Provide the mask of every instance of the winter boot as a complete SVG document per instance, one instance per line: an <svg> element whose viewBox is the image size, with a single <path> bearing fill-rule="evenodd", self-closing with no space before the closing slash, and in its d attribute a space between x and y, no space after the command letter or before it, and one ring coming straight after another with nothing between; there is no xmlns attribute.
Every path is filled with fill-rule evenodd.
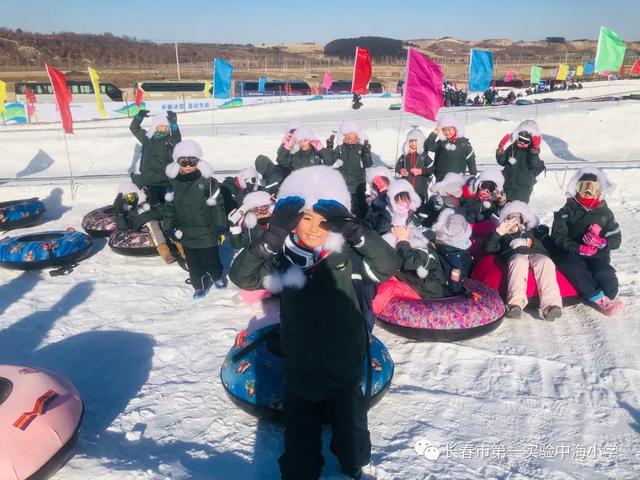
<svg viewBox="0 0 640 480"><path fill-rule="evenodd" d="M224 289L227 287L228 283L227 277L223 276L222 277L214 282L214 285L216 289Z"/></svg>
<svg viewBox="0 0 640 480"><path fill-rule="evenodd" d="M553 321L558 318L562 316L562 311L561 307L555 306L548 306L543 312L543 319L547 321Z"/></svg>
<svg viewBox="0 0 640 480"><path fill-rule="evenodd" d="M612 300L607 297L608 296L604 296L595 302L596 307L604 314L611 317L617 315L622 312L624 308L624 303L620 300Z"/></svg>
<svg viewBox="0 0 640 480"><path fill-rule="evenodd" d="M507 305L506 310L505 317L512 319L519 319L521 316L523 310L520 306L516 305Z"/></svg>
<svg viewBox="0 0 640 480"><path fill-rule="evenodd" d="M193 300L196 301L202 300L209 292L210 288L206 288L206 289L195 290L193 294Z"/></svg>
<svg viewBox="0 0 640 480"><path fill-rule="evenodd" d="M176 259L171 252L171 251L169 247L166 243L161 243L156 246L156 248L158 252L165 262L167 264L175 263Z"/></svg>

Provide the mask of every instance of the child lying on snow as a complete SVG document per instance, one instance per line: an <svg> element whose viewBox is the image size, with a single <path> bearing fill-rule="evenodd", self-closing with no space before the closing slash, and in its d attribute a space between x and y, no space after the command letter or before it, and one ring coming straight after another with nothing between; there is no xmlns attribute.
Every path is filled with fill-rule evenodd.
<svg viewBox="0 0 640 480"><path fill-rule="evenodd" d="M500 223L487 242L486 251L490 253L499 253L507 263L508 267L507 280L508 284L506 317L511 318L519 318L528 302L526 291L530 266L532 268L540 298L540 308L544 319L551 322L562 315L562 301L559 287L557 282L555 265L541 241L535 237L533 231L539 222L537 217L526 203L519 201L514 201L506 204L500 211Z"/></svg>
<svg viewBox="0 0 640 480"><path fill-rule="evenodd" d="M618 292L618 280L614 269L610 263L610 251L619 248L621 243L621 230L612 213L603 197L615 188L602 170L594 167L586 167L579 170L569 182L566 194L568 198L565 205L554 214L551 237L557 249L556 256L558 267L576 289L582 298L592 304L606 315L611 316L621 313L624 308L622 301L616 299Z"/></svg>

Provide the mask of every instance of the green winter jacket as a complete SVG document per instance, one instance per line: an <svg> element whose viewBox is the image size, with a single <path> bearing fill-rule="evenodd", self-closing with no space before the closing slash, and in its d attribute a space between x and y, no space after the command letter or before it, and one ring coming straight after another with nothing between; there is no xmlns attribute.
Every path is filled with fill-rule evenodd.
<svg viewBox="0 0 640 480"><path fill-rule="evenodd" d="M589 210L582 205L574 198L569 198L564 206L558 211L554 213L554 219L551 234L551 238L559 253L578 253L578 247L582 242L582 238L593 223L602 227L600 236L607 240L607 246L597 252L596 256L610 256L610 251L620 247L622 238L620 227L604 199L597 208Z"/></svg>
<svg viewBox="0 0 640 480"><path fill-rule="evenodd" d="M283 167L293 171L310 166L325 165L331 165L333 158L330 150L324 148L318 151L312 148L305 151L300 149L293 153L281 146L278 151L277 162Z"/></svg>
<svg viewBox="0 0 640 480"><path fill-rule="evenodd" d="M181 141L181 134L177 124L171 124L171 133L169 137L161 139L148 138L146 135L147 131L140 126L144 119L135 115L130 126L130 130L142 145L142 154L140 162L140 175L132 174L132 181L140 188L147 186L168 186L170 182L165 172L166 166L173 161L172 155L175 145Z"/></svg>
<svg viewBox="0 0 640 480"><path fill-rule="evenodd" d="M498 164L504 167L502 171L505 180L504 187L504 191L508 201L520 200L528 204L535 182L535 172L541 168L542 163L539 157L539 149L519 148L513 143L503 151L496 150L496 159Z"/></svg>
<svg viewBox="0 0 640 480"><path fill-rule="evenodd" d="M365 323L351 278L353 265L350 255L355 254L362 256L367 265L372 280L380 282L390 278L398 268L398 256L392 248L374 232L366 231L364 244L354 247L345 245L341 253L332 253L304 272L306 282L302 288L285 287L280 294L280 315L281 321L280 342L284 358L284 385L299 397L313 401L321 401L338 388L358 385L362 379L367 337ZM238 287L248 290L263 289L265 277L279 275L291 268L291 264L282 252L267 258L257 243L239 253L231 266L229 277Z"/></svg>
<svg viewBox="0 0 640 480"><path fill-rule="evenodd" d="M129 230L140 231L145 224L151 221L159 221L163 219L162 206L158 205L150 207L150 210L146 211L137 208L133 208L130 210L125 210L125 213L116 213L116 225L118 230Z"/></svg>
<svg viewBox="0 0 640 480"><path fill-rule="evenodd" d="M218 242L218 230L226 228L227 224L223 200L218 182L213 178L206 178L197 170L191 174L185 175L179 174L176 178L171 180L171 192L173 196L173 201L165 201L164 208L164 229L179 229L182 233L181 242L187 248L206 248L216 246ZM207 204L207 199L214 196L216 204L211 206Z"/></svg>
<svg viewBox="0 0 640 480"><path fill-rule="evenodd" d="M432 161L426 151L421 154L416 154L416 160L414 165L411 164L410 157L404 154L400 156L396 164L395 171L399 177L402 169L406 169L409 173L408 177L403 177L411 184L419 195L423 198L428 198L428 188L432 178L432 176L428 173L427 168L431 165ZM415 176L409 171L413 168L419 168L423 170L421 175Z"/></svg>
<svg viewBox="0 0 640 480"><path fill-rule="evenodd" d="M427 175L434 175L436 182L441 181L447 173L451 172L464 174L467 169L470 175L477 175L477 170L475 160L475 154L471 145L466 137L457 138L453 143L445 140L437 140L437 134L432 132L426 140L424 146L425 151L435 151L434 162L427 170Z"/></svg>
<svg viewBox="0 0 640 480"><path fill-rule="evenodd" d="M265 191L273 195L277 195L280 185L289 173L288 169L285 168L280 165L275 165L266 155L259 155L255 161L255 165L256 171L262 176L262 185Z"/></svg>
<svg viewBox="0 0 640 480"><path fill-rule="evenodd" d="M408 241L399 241L396 246L397 251L401 260L401 268L396 277L408 285L424 299L432 299L445 297L449 293L446 280L439 260L434 247L424 248L426 249L413 248Z"/></svg>
<svg viewBox="0 0 640 480"><path fill-rule="evenodd" d="M489 253L497 253L501 256L503 260L507 261L515 254L524 254L531 255L538 254L550 256L547 250L540 239L535 238L533 230L529 230L524 232L517 232L513 234L506 234L501 236L495 231L491 234L484 249ZM514 249L509 244L514 240L524 238L533 240L533 244L529 247L522 246Z"/></svg>
<svg viewBox="0 0 640 480"><path fill-rule="evenodd" d="M362 144L358 143L354 144L343 144L335 147L331 154L331 159L326 165L333 165L340 160L338 170L341 172L351 194L355 193L359 190L364 193L366 185L366 168L370 168L373 165L371 153L362 154Z"/></svg>

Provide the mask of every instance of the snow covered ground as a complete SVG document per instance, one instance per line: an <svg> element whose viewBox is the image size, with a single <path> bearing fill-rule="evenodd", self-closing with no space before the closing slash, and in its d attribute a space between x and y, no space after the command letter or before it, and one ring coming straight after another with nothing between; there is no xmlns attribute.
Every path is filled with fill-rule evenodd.
<svg viewBox="0 0 640 480"><path fill-rule="evenodd" d="M575 169L589 162L605 167L618 188L608 200L623 230L623 247L612 254L627 312L612 320L583 305L568 307L560 320L550 324L529 313L517 321L506 319L494 333L457 344L418 343L375 329L396 362L396 373L387 396L369 413L374 456L367 472L376 479L607 479L634 479L640 477L640 295L639 198L635 190L640 184L640 101L487 108L461 112L480 165L493 164L496 143L522 119L535 116L543 131L542 157L551 168L536 187L531 204L547 224L563 202L563 186ZM68 276L51 277L46 273L0 270L0 362L39 366L65 375L80 389L87 409L74 458L56 475L55 479L278 479L277 459L282 449L281 428L244 414L227 399L219 379L220 366L237 332L259 313L235 302L236 288L211 293L203 302L193 304L184 273L176 266L164 266L158 258L135 259L114 254L102 240L95 240L95 252ZM427 133L434 124L387 108L393 99L371 99L357 112L341 100L288 103L216 112L216 135L212 137L211 112L179 115L184 137L198 139L215 168L233 171L250 165L258 153L274 154L288 120L308 122L322 140L346 118L358 119L367 128L377 161L392 164L396 155L398 126L404 135L409 125L421 125ZM77 178L74 200L67 180L51 178L70 175L63 136L49 128L1 128L2 154L0 178L15 180L0 186L0 201L35 196L46 198L48 223L11 234L70 227L79 228L83 214L112 200L119 178ZM74 176L124 174L135 158L136 144L123 120L82 124L67 142ZM441 454L435 461L418 454L414 448L419 439L427 439ZM325 478L340 478L336 459L325 448ZM596 93L616 92L621 82L610 82ZM640 81L624 87L640 91Z"/></svg>

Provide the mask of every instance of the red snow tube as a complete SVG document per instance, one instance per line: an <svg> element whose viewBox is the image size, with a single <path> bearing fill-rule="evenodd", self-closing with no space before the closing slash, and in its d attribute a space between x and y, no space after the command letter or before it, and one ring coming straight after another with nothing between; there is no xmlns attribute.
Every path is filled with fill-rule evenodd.
<svg viewBox="0 0 640 480"><path fill-rule="evenodd" d="M485 255L485 247L488 239L496 228L496 224L491 220L484 220L474 224L470 224L472 231L471 241L472 241L470 252L475 259L478 259Z"/></svg>
<svg viewBox="0 0 640 480"><path fill-rule="evenodd" d="M504 295L507 291L507 284L506 265L492 254L485 254L475 264L471 277L499 291ZM578 293L561 272L556 268L556 275L561 295L563 299L577 297ZM530 298L538 297L536 282L530 267L527 285L527 297Z"/></svg>

